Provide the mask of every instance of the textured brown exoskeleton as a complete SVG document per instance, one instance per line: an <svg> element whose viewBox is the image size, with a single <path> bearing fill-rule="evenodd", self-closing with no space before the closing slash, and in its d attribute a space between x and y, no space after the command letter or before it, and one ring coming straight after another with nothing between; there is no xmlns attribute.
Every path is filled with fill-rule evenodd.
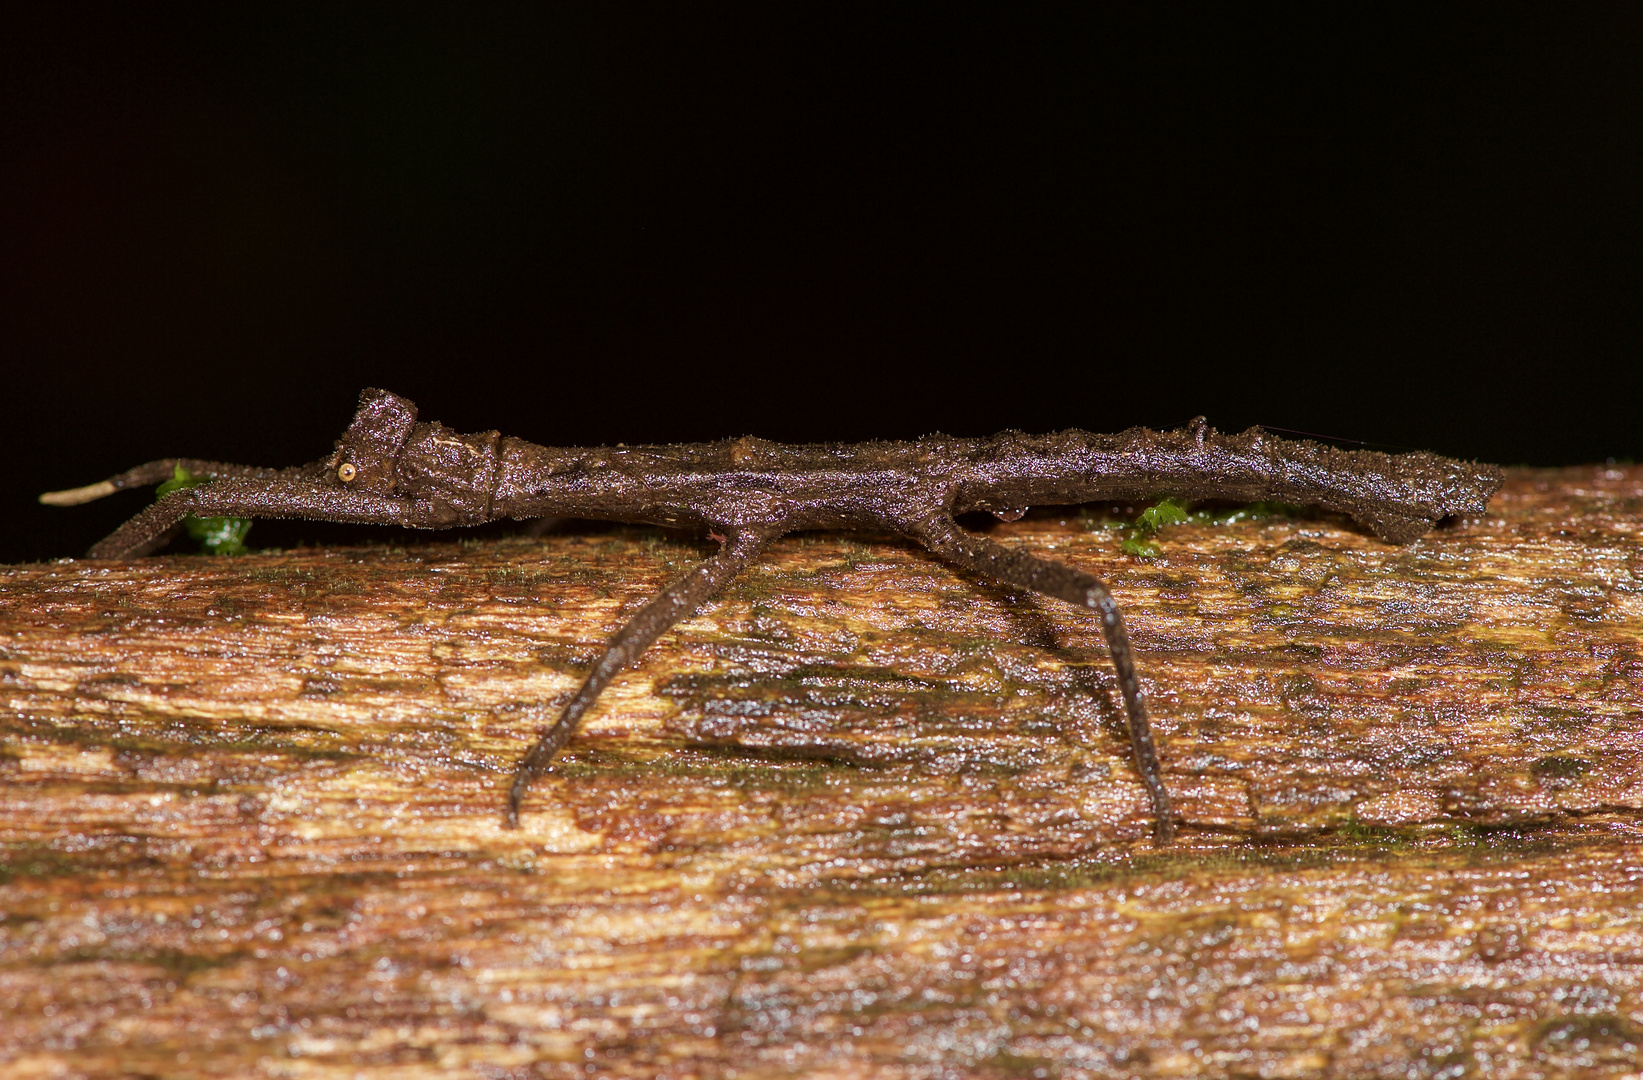
<svg viewBox="0 0 1643 1080"><path fill-rule="evenodd" d="M604 687L666 631L719 591L776 537L800 529L872 529L902 534L964 569L1009 586L1039 592L1097 612L1116 672L1138 771L1152 799L1156 844L1169 843L1175 826L1121 613L1103 583L1089 573L976 536L956 524L954 515L983 510L1011 520L1028 506L1142 499L1165 493L1192 499L1275 500L1345 513L1391 543L1411 542L1448 514L1480 514L1503 481L1499 468L1420 452L1391 455L1273 437L1259 429L1223 436L1198 419L1177 432L1136 428L1110 436L1071 430L1039 437L1011 431L982 440L932 436L913 442L787 445L750 438L715 443L603 448L547 448L493 432L464 435L418 419L414 403L386 391L368 388L333 454L307 465L279 470L188 459L154 461L92 486L40 496L49 505L72 505L171 477L175 465L215 482L169 493L91 549L92 558L143 556L164 544L186 516L292 518L433 528L560 515L705 530L723 545L718 553L663 590L614 635L584 683L517 767L506 809L507 824L515 826L523 794L569 739Z"/></svg>

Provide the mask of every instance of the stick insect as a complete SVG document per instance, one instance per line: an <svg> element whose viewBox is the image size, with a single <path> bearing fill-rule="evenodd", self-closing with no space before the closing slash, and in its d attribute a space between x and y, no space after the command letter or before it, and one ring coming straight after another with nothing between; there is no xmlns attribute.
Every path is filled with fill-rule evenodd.
<svg viewBox="0 0 1643 1080"><path fill-rule="evenodd" d="M966 571L1009 587L1043 594L1096 613L1115 670L1136 768L1150 798L1156 845L1171 843L1175 822L1121 610L1103 582L1087 572L1007 546L959 526L955 516L980 511L1013 521L1029 506L1136 500L1167 493L1190 499L1274 500L1343 512L1391 544L1408 543L1447 515L1481 513L1504 479L1498 467L1417 452L1393 455L1279 438L1256 427L1237 435L1218 434L1200 417L1175 432L1134 428L1111 436L1074 430L1035 436L1013 431L978 439L932 436L911 442L785 445L750 437L716 443L557 449L490 432L461 435L436 422L420 422L413 402L381 389L365 389L353 419L330 455L305 465L278 469L187 459L152 461L90 486L41 495L47 505L74 505L170 477L177 466L213 482L167 494L90 549L91 558L135 558L160 548L189 516L289 518L434 528L554 515L704 530L721 545L717 553L662 590L614 634L584 682L517 766L506 802L505 824L517 828L522 799L572 736L605 687L664 633L720 591L782 534L806 529L869 529L900 534Z"/></svg>

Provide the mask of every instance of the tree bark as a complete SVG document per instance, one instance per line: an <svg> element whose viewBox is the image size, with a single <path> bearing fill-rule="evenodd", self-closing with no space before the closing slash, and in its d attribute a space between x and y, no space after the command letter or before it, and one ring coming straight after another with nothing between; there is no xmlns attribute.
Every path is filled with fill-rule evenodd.
<svg viewBox="0 0 1643 1080"><path fill-rule="evenodd" d="M989 587L888 538L822 534L787 538L609 689L511 832L500 827L510 770L625 617L714 545L620 527L450 544L385 531L382 547L0 567L0 1071L10 1077L630 1077L1636 1076L1643 1041L1643 468L1515 471L1489 512L1396 549L1327 516L1171 528L1152 561L1124 555L1103 507L1033 515L988 533L1102 576L1124 606L1182 828L1176 845L1156 850L1098 626L1070 606Z"/></svg>

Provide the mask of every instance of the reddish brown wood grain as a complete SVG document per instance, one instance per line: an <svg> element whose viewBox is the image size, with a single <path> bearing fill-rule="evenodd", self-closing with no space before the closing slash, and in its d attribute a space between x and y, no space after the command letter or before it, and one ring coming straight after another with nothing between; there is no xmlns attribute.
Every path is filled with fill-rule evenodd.
<svg viewBox="0 0 1643 1080"><path fill-rule="evenodd" d="M1126 608L1184 830L1177 846L1155 851L1097 628L1068 608L978 585L903 545L828 534L790 538L608 691L556 775L538 787L519 832L499 828L509 769L623 617L709 546L629 529L420 547L389 531L381 548L0 567L0 1071L9 1076L1489 1076L1636 1076L1643 1041L1643 470L1516 472L1486 519L1454 523L1399 549L1323 517L1175 528L1153 562L1123 556L1100 511L1029 517L992 533L1105 576Z"/></svg>

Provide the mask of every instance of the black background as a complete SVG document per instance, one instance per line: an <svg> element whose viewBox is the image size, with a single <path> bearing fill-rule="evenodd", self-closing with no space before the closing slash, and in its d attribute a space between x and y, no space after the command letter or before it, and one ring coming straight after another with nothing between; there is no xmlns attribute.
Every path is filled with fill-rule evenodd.
<svg viewBox="0 0 1643 1080"><path fill-rule="evenodd" d="M1224 429L1268 425L1512 463L1559 464L1637 455L1643 446L1643 5L1491 4L1470 5L958 6L405 5L11 5L0 16L0 341L7 440L0 561L76 554L147 500L136 493L73 510L38 507L33 496L171 454L284 465L320 457L348 419L359 387L381 385L415 398L427 418L560 444L702 439L750 433L789 441L1177 424L1200 412Z"/></svg>

